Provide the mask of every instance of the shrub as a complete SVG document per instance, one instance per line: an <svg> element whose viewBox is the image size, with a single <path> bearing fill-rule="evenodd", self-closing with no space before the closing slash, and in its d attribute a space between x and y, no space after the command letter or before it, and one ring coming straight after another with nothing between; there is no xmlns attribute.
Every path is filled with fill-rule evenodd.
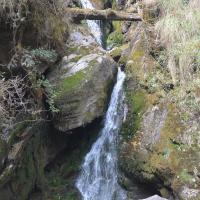
<svg viewBox="0 0 200 200"><path fill-rule="evenodd" d="M0 79L0 125L0 129L5 128L9 128L12 126L15 119L18 113L22 113L26 114L31 113L33 112L33 108L32 106L33 102L31 98L27 98L27 87L24 82L24 80L18 77L13 78L8 80Z"/></svg>

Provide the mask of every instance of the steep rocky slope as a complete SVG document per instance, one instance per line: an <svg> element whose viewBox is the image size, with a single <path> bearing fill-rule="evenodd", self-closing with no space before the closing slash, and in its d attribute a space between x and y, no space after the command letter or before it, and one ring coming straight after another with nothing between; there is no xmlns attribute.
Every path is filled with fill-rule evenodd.
<svg viewBox="0 0 200 200"><path fill-rule="evenodd" d="M199 161L199 125L198 127L199 116L195 110L189 108L189 104L193 102L195 105L195 100L190 92L181 98L182 90L182 86L174 86L170 75L162 55L164 50L160 45L155 43L155 35L154 24L149 23L150 19L136 26L132 25L127 31L126 38L128 38L127 48L122 46L110 53L115 57L120 57L120 62L126 65L127 80L126 85L126 95L127 113L126 120L122 128L122 139L120 150L120 167L130 179L134 182L146 183L159 190L164 197L168 198L172 195L177 199L185 200L194 199L198 200L200 198ZM156 14L157 8L153 7L152 11ZM121 31L124 29L122 25Z"/></svg>
<svg viewBox="0 0 200 200"><path fill-rule="evenodd" d="M37 35L39 39L36 45L36 39L33 33L37 33L36 25L42 25L47 13L37 13L40 18L38 24L30 24L22 29L22 33L20 38L14 38L18 41L14 55L10 52L13 36L10 32L10 28L2 23L1 41L6 40L7 44L1 43L2 49L6 49L6 52L2 51L0 72L1 72L0 80L3 82L18 76L23 79L23 83L29 86L23 97L20 101L25 104L23 99L28 99L28 108L21 110L17 111L14 117L13 125L7 128L1 127L0 148L0 198L7 200L24 200L29 198L34 199L48 199L59 198L55 187L56 183L53 180L59 177L48 178L45 174L45 169L49 167L53 163L55 158L65 149L70 158L67 162L67 165L65 174L72 184L74 180L74 170L77 171L82 158L80 155L86 150L91 138L95 137L96 130L100 123L94 126L92 125L97 120L103 116L106 110L112 88L115 81L117 66L113 59L100 47L84 25L75 25L67 19L62 19L68 22L65 28L60 21L56 21L58 16L61 17L58 13L55 16L47 12L48 19L40 33L49 33L41 38ZM71 196L70 190L63 194L67 198L79 198ZM35 2L30 9L33 9L41 3L47 2ZM59 184L58 190L67 187L68 182L62 186ZM81 143L86 141L86 144L80 149ZM75 169L73 170L73 163L77 162ZM75 162L73 156L77 155L77 161ZM77 4L69 3L70 7ZM7 71L7 65L12 66ZM93 133L88 139L89 132ZM0 125L4 124L1 118ZM78 156L76 149L80 150ZM52 24L47 24L49 19ZM29 4L25 4L29 10ZM89 123L92 128L87 127ZM64 136L60 131L65 132ZM88 133L84 133L86 128ZM9 61L12 57L12 63ZM31 112L26 113L27 110Z"/></svg>

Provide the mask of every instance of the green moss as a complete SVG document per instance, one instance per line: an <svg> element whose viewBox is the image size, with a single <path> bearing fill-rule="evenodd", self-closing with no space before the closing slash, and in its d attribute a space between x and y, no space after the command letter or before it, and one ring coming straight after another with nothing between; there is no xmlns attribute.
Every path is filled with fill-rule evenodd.
<svg viewBox="0 0 200 200"><path fill-rule="evenodd" d="M118 21L114 21L112 22L115 32L116 30L119 34L121 31L122 23L124 22Z"/></svg>
<svg viewBox="0 0 200 200"><path fill-rule="evenodd" d="M120 58L122 51L122 49L118 47L116 48L114 48L109 54L110 56L114 58L119 56Z"/></svg>
<svg viewBox="0 0 200 200"><path fill-rule="evenodd" d="M77 55L77 56L70 60L70 62L75 62L75 63L79 61L83 56L81 55Z"/></svg>
<svg viewBox="0 0 200 200"><path fill-rule="evenodd" d="M79 57L80 60L80 58L92 53L91 51L91 47L79 46L80 47L74 46L76 47L72 46L74 47L69 47L66 52L66 55L74 54L73 53L78 55L75 59L76 61Z"/></svg>
<svg viewBox="0 0 200 200"><path fill-rule="evenodd" d="M145 102L145 92L141 90L139 91L138 91L133 94L134 93L129 94L130 96L129 95L130 101L132 106L131 106L134 113L138 113L138 115L143 108L144 108Z"/></svg>
<svg viewBox="0 0 200 200"><path fill-rule="evenodd" d="M110 47L117 46L121 46L123 43L123 34L118 32L119 31L115 31L109 35L107 41L107 45Z"/></svg>
<svg viewBox="0 0 200 200"><path fill-rule="evenodd" d="M117 9L117 4L116 0L111 0L112 4L112 9Z"/></svg>
<svg viewBox="0 0 200 200"><path fill-rule="evenodd" d="M146 96L144 91L142 90L138 90L136 91L132 91L126 92L126 98L129 109L130 110L127 117L128 117L125 123L123 124L122 129L122 134L124 139L128 139L133 137L138 130L140 129L141 125L142 115L145 108L146 100Z"/></svg>
<svg viewBox="0 0 200 200"><path fill-rule="evenodd" d="M106 42L109 48L112 48L116 46L118 47L122 45L123 43L123 39L124 37L121 31L122 22L116 21L114 22L112 22L113 27L114 31L110 34L108 36L106 40Z"/></svg>
<svg viewBox="0 0 200 200"><path fill-rule="evenodd" d="M63 79L64 80L61 80L58 86L58 89L56 89L56 94L57 92L56 99L58 98L61 98L65 93L71 91L81 85L82 82L86 76L85 71L84 72L83 70L78 72L73 75Z"/></svg>
<svg viewBox="0 0 200 200"><path fill-rule="evenodd" d="M185 182L190 182L193 178L193 176L188 173L187 169L183 169L180 173L179 175L180 181Z"/></svg>

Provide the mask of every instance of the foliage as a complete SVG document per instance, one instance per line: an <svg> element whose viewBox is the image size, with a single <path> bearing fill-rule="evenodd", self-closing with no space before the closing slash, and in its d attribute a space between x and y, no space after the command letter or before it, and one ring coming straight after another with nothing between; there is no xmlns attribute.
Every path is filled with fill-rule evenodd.
<svg viewBox="0 0 200 200"><path fill-rule="evenodd" d="M57 59L57 54L54 50L50 50L42 48L34 49L30 51L25 49L21 49L21 56L15 54L8 65L8 69L15 71L18 69L19 73L15 76L10 76L6 78L3 73L0 77L0 129L9 129L13 127L17 123L23 123L24 118L33 121L41 119L41 115L45 110L41 108L40 101L42 101L43 95L46 95L46 100L48 104L50 112L58 112L58 109L54 105L54 101L56 94L48 80L45 79L38 70L43 63L48 64L55 63ZM20 115L20 117L16 116Z"/></svg>
<svg viewBox="0 0 200 200"><path fill-rule="evenodd" d="M55 43L62 45L62 44L65 39L66 34L68 29L68 19L64 18L64 1L62 0L57 1L53 0L51 4L48 0L36 0L30 5L31 7L31 16L32 22L34 26L38 31L40 40L44 37L45 37L50 40L51 40Z"/></svg>
<svg viewBox="0 0 200 200"><path fill-rule="evenodd" d="M122 45L123 43L123 34L116 31L113 32L109 35L107 40L107 44L109 48L113 48L115 46L117 47Z"/></svg>
<svg viewBox="0 0 200 200"><path fill-rule="evenodd" d="M40 87L44 87L47 92L45 93L46 95L46 102L48 103L49 109L51 112L55 113L59 112L59 109L55 107L55 100L57 96L57 95L54 89L53 88L53 87L47 79L43 78L41 79L39 79L38 82L37 82Z"/></svg>
<svg viewBox="0 0 200 200"><path fill-rule="evenodd" d="M68 19L64 19L64 1L60 0L56 1L56 0L51 1L47 0L36 0L32 1L24 0L0 0L0 18L3 22L7 22L13 30L13 38L14 44L17 44L17 35L24 30L26 26L30 27L34 27L37 33L38 39L41 41L46 41L57 44L61 45L61 44L65 39L66 34L68 30Z"/></svg>
<svg viewBox="0 0 200 200"><path fill-rule="evenodd" d="M38 59L43 60L50 62L55 62L57 59L57 52L56 54L55 50L50 50L42 48L39 48L31 50L31 55L38 58Z"/></svg>

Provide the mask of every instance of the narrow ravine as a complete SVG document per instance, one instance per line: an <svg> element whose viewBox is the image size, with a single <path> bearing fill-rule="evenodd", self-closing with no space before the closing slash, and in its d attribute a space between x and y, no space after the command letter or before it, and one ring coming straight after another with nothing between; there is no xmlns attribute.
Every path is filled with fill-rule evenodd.
<svg viewBox="0 0 200 200"><path fill-rule="evenodd" d="M76 186L80 192L83 200L126 200L126 192L122 189L118 183L117 153L118 133L122 123L123 113L123 85L125 78L125 74L119 67L118 71L117 80L112 93L110 102L109 107L106 114L103 128L100 132L99 138L97 140L93 145L89 153L85 157L84 161L82 165L81 171L76 183ZM100 21L87 21L88 26L91 32L94 36L97 42L102 46L102 34L100 25ZM95 9L92 4L89 0L81 0L82 6L85 8Z"/></svg>
<svg viewBox="0 0 200 200"><path fill-rule="evenodd" d="M122 122L123 114L123 85L125 78L125 73L120 70L119 68L118 72L117 81L112 93L110 104L106 115L103 128L97 141L93 144L92 148L85 158L83 163L81 172L76 183L76 185L82 195L83 200L126 200L126 194L124 190L119 186L118 181L117 158L117 153L118 133Z"/></svg>

